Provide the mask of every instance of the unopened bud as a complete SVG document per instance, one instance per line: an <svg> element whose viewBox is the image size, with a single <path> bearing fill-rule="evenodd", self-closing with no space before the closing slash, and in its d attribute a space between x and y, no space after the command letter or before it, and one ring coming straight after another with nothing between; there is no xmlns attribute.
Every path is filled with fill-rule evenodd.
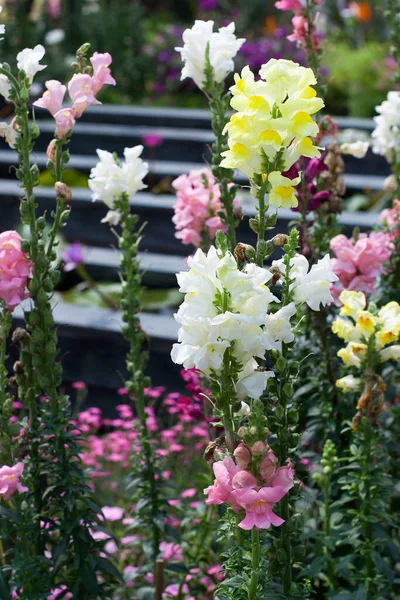
<svg viewBox="0 0 400 600"><path fill-rule="evenodd" d="M280 268L273 266L269 269L272 274L271 285L275 285L280 278L281 276Z"/></svg>
<svg viewBox="0 0 400 600"><path fill-rule="evenodd" d="M13 366L13 370L16 375L20 375L24 373L24 367L22 362L20 361L16 361Z"/></svg>
<svg viewBox="0 0 400 600"><path fill-rule="evenodd" d="M12 342L18 344L30 338L30 334L25 330L27 329L20 328L16 328L12 336Z"/></svg>
<svg viewBox="0 0 400 600"><path fill-rule="evenodd" d="M274 247L283 247L288 241L288 236L285 234L278 234L274 236L271 241Z"/></svg>
<svg viewBox="0 0 400 600"><path fill-rule="evenodd" d="M66 183L60 182L59 181L55 183L55 189L57 196L67 202L70 202L72 198L72 193L70 187L65 184Z"/></svg>

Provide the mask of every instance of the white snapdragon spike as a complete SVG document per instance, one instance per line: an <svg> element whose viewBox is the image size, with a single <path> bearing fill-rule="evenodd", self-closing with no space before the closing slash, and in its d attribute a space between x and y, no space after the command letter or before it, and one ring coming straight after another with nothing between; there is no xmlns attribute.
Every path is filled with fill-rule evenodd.
<svg viewBox="0 0 400 600"><path fill-rule="evenodd" d="M333 272L329 255L327 254L320 260L309 269L309 264L306 258L301 255L297 255L291 259L291 265L290 274L292 281L290 288L294 295L294 300L295 304L306 303L312 310L316 311L320 310L320 304L324 306L328 303L333 302L333 298L330 291L331 284L339 279ZM286 268L282 259L277 261L273 261L272 265L279 268L283 275Z"/></svg>
<svg viewBox="0 0 400 600"><path fill-rule="evenodd" d="M42 45L38 45L33 48L26 48L17 54L17 66L19 70L23 70L28 78L31 82L36 74L46 68L46 65L39 64L41 59L44 57L45 51L44 47Z"/></svg>
<svg viewBox="0 0 400 600"><path fill-rule="evenodd" d="M379 354L381 362L385 362L389 360L400 360L400 345L396 344L393 345L388 347L381 350Z"/></svg>
<svg viewBox="0 0 400 600"><path fill-rule="evenodd" d="M178 335L178 343L174 344L171 355L173 361L187 368L195 367L208 376L217 376L222 373L224 355L227 348L231 349L232 355L241 367L238 384L239 397L259 397L265 388L265 383L271 372L260 371L256 359L263 359L267 349L281 347L281 341L293 341L293 335L290 331L290 318L295 312L294 305L285 307L274 322L274 326L267 332L269 304L273 301L278 302L265 284L271 279L271 273L251 263L241 272L233 256L229 253L221 257L213 245L206 255L201 249L197 250L194 256L188 259L190 270L177 275L180 291L186 295L175 316L176 321L181 325Z"/></svg>
<svg viewBox="0 0 400 600"><path fill-rule="evenodd" d="M16 122L15 117L10 123L4 122L0 122L0 137L3 137L12 149L14 150L17 137Z"/></svg>
<svg viewBox="0 0 400 600"><path fill-rule="evenodd" d="M0 35L5 34L5 26L4 24L0 24ZM2 12L3 8L3 6L0 6L0 13Z"/></svg>
<svg viewBox="0 0 400 600"><path fill-rule="evenodd" d="M2 74L0 74L0 95L4 97L7 101L10 99L9 96L11 88L11 85L9 80L6 75ZM1 68L2 64L0 64Z"/></svg>
<svg viewBox="0 0 400 600"><path fill-rule="evenodd" d="M375 154L382 155L391 163L400 155L400 91L390 91L385 101L380 105L375 108L376 112L380 114L374 118L376 126L372 134L373 145L372 149Z"/></svg>
<svg viewBox="0 0 400 600"><path fill-rule="evenodd" d="M178 47L174 49L180 53L185 65L182 70L181 79L192 78L196 84L200 89L204 89L205 79L206 57L207 44L209 47L209 57L210 63L213 69L214 79L217 82L222 82L229 72L233 71L234 67L233 59L246 39L237 39L234 33L236 24L232 23L226 27L222 27L216 32L213 31L214 21L207 21L196 20L194 26L190 29L185 30L183 34L183 47Z"/></svg>
<svg viewBox="0 0 400 600"><path fill-rule="evenodd" d="M345 392L351 392L359 390L361 386L361 379L357 378L352 375L348 375L346 376L341 378L336 381L336 386L340 388Z"/></svg>
<svg viewBox="0 0 400 600"><path fill-rule="evenodd" d="M365 157L368 151L369 147L369 142L363 141L358 141L353 143L344 143L340 145L340 150L343 154L347 154L357 158L361 159Z"/></svg>
<svg viewBox="0 0 400 600"><path fill-rule="evenodd" d="M140 145L132 148L125 148L124 153L125 160L122 164L118 164L113 154L107 151L98 149L97 154L100 160L91 171L88 183L89 187L92 192L92 201L101 200L111 209L103 222L108 222L111 224L117 224L118 215L114 208L115 200L125 193L131 198L138 191L147 187L143 181L149 170L148 163L144 162L140 157L144 147Z"/></svg>
<svg viewBox="0 0 400 600"><path fill-rule="evenodd" d="M254 360L250 360L239 374L239 380L237 386L237 393L239 400L248 397L254 399L260 398L266 387L268 379L275 376L274 371L267 371L259 370L258 363Z"/></svg>

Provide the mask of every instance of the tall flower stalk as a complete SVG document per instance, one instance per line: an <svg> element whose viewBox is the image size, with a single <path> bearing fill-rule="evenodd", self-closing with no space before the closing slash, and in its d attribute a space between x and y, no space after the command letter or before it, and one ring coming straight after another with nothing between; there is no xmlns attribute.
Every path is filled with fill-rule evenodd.
<svg viewBox="0 0 400 600"><path fill-rule="evenodd" d="M129 200L137 191L148 187L142 182L148 172L148 164L143 162L140 156L144 147L137 146L133 148L126 148L124 152L125 162L120 162L117 156L102 150L97 150L100 160L91 173L89 185L93 193L93 200L101 199L110 209L104 220L112 226L121 225L121 234L113 229L118 239L118 245L121 252L121 271L122 287L121 310L124 324L122 332L129 345L126 363L129 377L125 384L129 396L132 400L140 421L140 446L142 455L134 458L138 465L132 465L134 485L139 488L138 498L143 506L138 515L142 521L142 527L151 527L151 554L154 565L158 554L163 525L163 518L156 477L156 461L147 424L147 418L145 402L145 388L150 385L150 380L144 373L149 357L148 353L144 348L147 338L141 327L140 320L140 297L142 280L138 255L138 251L144 225L137 227L138 221L137 215L131 213Z"/></svg>

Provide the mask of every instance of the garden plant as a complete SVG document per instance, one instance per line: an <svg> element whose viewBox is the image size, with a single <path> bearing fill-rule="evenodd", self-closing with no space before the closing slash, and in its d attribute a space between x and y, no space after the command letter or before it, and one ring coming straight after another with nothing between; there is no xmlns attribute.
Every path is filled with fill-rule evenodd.
<svg viewBox="0 0 400 600"><path fill-rule="evenodd" d="M74 208L73 191L64 181L75 124L90 106L98 105L105 89L118 88L109 52L92 52L88 42L78 48L67 82L47 78L43 95L31 104L31 89L47 58L42 44L18 51L15 64L0 64L0 92L13 107L13 118L0 124L0 134L17 155L15 173L21 189L19 209L22 229L0 232L0 600L169 600L297 600L318 598L333 600L392 600L400 597L399 378L400 342L400 93L393 88L378 109L370 147L375 154L385 156L393 172L384 184L388 203L373 231L342 232L339 218L345 193L343 154L362 159L369 150L369 142L339 143L339 126L324 110L327 89L318 16L323 0L278 0L276 9L291 13L293 29L289 36L306 58L303 65L285 56L235 70L236 57L246 40L235 36L235 22L216 28L213 21L197 20L183 35L174 60L180 62L182 80L191 79L207 99L214 138L210 163L173 180L175 236L189 249L185 269L177 274L181 302L173 317L179 329L170 360L183 368L181 392L153 385L145 369L152 358L151 341L140 320L143 286L139 252L147 226L135 215L132 199L149 184L149 164L142 159L143 146L126 147L123 156L99 148L88 182L93 201L105 203L103 226L113 233L119 260L121 332L128 348L115 418L106 418L98 407L84 407L85 383L76 381L72 400L64 392L62 363L54 316L56 291L63 268L70 270L82 263L79 244L60 252L60 236ZM54 206L50 214L41 211L35 196L41 173L35 161L35 144L40 132L34 111L45 108L54 120L54 136L47 148L48 170L54 181ZM255 242L243 244L237 233L247 210L239 201L245 189L256 214L247 220ZM286 232L275 229L281 208L293 211L293 221ZM13 310L23 317L23 327L14 327ZM395 33L390 37L397 59L399 40ZM394 2L388 2L387 15L397 14ZM18 359L10 366L9 353L18 350Z"/></svg>

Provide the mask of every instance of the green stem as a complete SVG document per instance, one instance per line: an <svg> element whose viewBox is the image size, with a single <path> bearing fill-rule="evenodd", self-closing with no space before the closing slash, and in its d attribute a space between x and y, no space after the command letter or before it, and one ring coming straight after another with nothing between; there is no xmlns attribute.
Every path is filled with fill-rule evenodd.
<svg viewBox="0 0 400 600"><path fill-rule="evenodd" d="M121 251L121 261L122 273L124 280L121 304L123 319L126 324L123 329L124 335L130 346L127 357L127 364L130 377L126 384L129 393L134 395L134 402L140 423L140 440L143 451L145 466L145 477L147 482L151 505L152 554L155 562L159 550L160 536L160 530L156 522L160 511L160 505L155 476L155 459L146 424L145 399L144 389L149 383L144 375L144 369L148 360L148 354L142 348L146 338L141 328L139 317L140 306L139 297L141 282L139 263L137 256L141 230L136 231L137 217L131 214L128 195L124 194L116 203L115 208L119 210L121 214L122 235L119 239L119 244Z"/></svg>
<svg viewBox="0 0 400 600"><path fill-rule="evenodd" d="M266 213L265 193L266 193L264 185L261 185L258 189L257 194L258 206L257 229L256 261L255 261L258 266L262 267L264 263L265 253L265 245L264 241L266 228L265 227L265 211Z"/></svg>
<svg viewBox="0 0 400 600"><path fill-rule="evenodd" d="M212 146L212 170L213 174L220 186L220 199L224 209L220 216L222 221L226 227L226 233L229 250L233 253L236 246L235 220L234 211L234 201L236 189L232 182L233 180L233 171L220 166L222 159L221 153L228 149L227 140L227 135L222 133L228 120L226 115L228 106L227 98L222 85L212 82L210 92L211 96L208 96L211 112L211 124L216 138Z"/></svg>
<svg viewBox="0 0 400 600"><path fill-rule="evenodd" d="M373 594L375 588L374 584L375 570L372 554L373 547L372 524L370 519L373 508L371 505L371 471L373 434L371 425L367 419L363 419L363 425L362 429L364 450L363 454L362 473L362 479L364 482L364 495L361 501L361 512L363 516L362 528L363 530L363 543L364 569L366 581L366 585L368 597Z"/></svg>
<svg viewBox="0 0 400 600"><path fill-rule="evenodd" d="M329 586L332 590L334 587L334 567L332 559L330 547L331 525L330 521L331 519L330 494L330 477L326 474L324 484L324 523L325 543L324 550L326 554L326 559L328 580Z"/></svg>
<svg viewBox="0 0 400 600"><path fill-rule="evenodd" d="M257 600L257 592L259 576L260 554L260 538L258 529L254 527L252 530L252 571L249 589L248 592L248 600Z"/></svg>

